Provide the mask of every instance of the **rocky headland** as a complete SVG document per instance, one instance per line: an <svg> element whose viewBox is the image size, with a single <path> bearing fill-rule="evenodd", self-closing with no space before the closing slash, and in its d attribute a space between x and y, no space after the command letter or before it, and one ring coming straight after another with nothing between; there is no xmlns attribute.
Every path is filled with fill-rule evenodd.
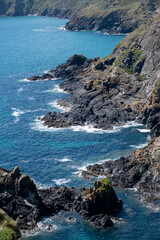
<svg viewBox="0 0 160 240"><path fill-rule="evenodd" d="M160 15L158 10L153 19L146 24L142 24L139 28L126 37L122 42L118 44L110 55L102 59L97 58L93 59L88 59L81 55L75 55L67 60L67 62L49 71L48 78L59 78L66 79L59 85L62 89L70 93L69 97L58 101L58 104L71 109L69 111L61 113L54 112L50 112L45 116L40 118L45 126L57 128L65 128L73 126L82 126L89 125L106 130L118 125L123 125L130 121L136 121L145 125L150 129L151 140L146 148L135 151L131 156L114 161L110 161L99 165L88 166L86 171L82 173L84 177L104 175L111 179L114 185L125 188L136 188L139 192L143 194L145 199L152 200L158 200L160 192L159 186L160 182L160 137L160 44ZM47 79L46 74L45 76L29 78L29 80Z"/></svg>
<svg viewBox="0 0 160 240"><path fill-rule="evenodd" d="M84 187L81 189L62 187L53 187L45 189L38 189L31 178L25 174L21 174L19 168L16 166L12 172L2 168L0 168L0 209L2 209L0 212L0 240L1 238L1 230L11 231L12 239L17 239L24 233L33 229L36 229L38 220L45 216L52 216L62 211L75 211L87 219L93 226L105 228L113 226L113 222L110 217L111 216L115 215L122 210L123 205L122 200L118 199L110 181L106 178L104 178L100 181L95 181L94 186L87 189ZM4 222L5 217L9 223ZM49 231L51 227L52 226L48 226Z"/></svg>
<svg viewBox="0 0 160 240"><path fill-rule="evenodd" d="M159 104L160 96L160 41L159 43L160 27L159 14L156 14L154 19L146 25L143 25L128 36L124 40L118 44L110 55L102 59L97 58L93 59L88 59L81 55L75 55L67 60L68 61L51 70L46 74L42 76L34 76L28 79L33 81L57 78L65 79L59 86L70 94L68 98L58 101L58 104L71 109L63 113L49 112L46 116L41 119L48 127L63 127L92 125L96 128L107 129L111 129L115 126L119 125L123 125L129 121L137 121L146 125L151 131L151 137L155 137L159 136L159 122L160 116L159 112L160 108Z"/></svg>

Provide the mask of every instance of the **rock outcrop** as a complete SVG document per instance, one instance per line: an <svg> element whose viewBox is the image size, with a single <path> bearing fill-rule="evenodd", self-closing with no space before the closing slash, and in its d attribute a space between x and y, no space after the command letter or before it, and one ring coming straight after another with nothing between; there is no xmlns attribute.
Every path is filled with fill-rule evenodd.
<svg viewBox="0 0 160 240"><path fill-rule="evenodd" d="M2 169L0 169L0 208L4 210L9 216L17 221L17 227L20 229L29 229L35 227L38 219L42 216L43 216L43 212L45 211L45 207L43 204L41 199L38 194L37 189L33 181L28 176L24 174L20 174L20 170L17 166L12 172Z"/></svg>
<svg viewBox="0 0 160 240"><path fill-rule="evenodd" d="M0 168L0 208L7 213L9 217L16 221L14 230L17 236L21 236L19 230L23 232L36 228L38 220L44 216L50 216L58 213L63 210L64 211L75 211L83 216L94 225L98 227L109 227L113 225L110 216L121 211L123 206L122 201L118 199L114 190L111 185L110 180L104 179L100 182L95 182L95 188L84 189L84 187L81 189L62 187L64 188L57 187L53 187L46 189L37 189L33 181L29 176L25 174L21 174L19 168L15 167L13 171L11 172L7 170Z"/></svg>
<svg viewBox="0 0 160 240"><path fill-rule="evenodd" d="M108 161L102 164L97 164L88 166L86 171L82 173L85 178L91 178L89 177L94 176L104 175L111 180L113 185L123 188L132 188L136 189L140 193L141 193L145 200L150 201L154 201L159 199L160 189L160 137L157 137L149 142L148 146L134 152L131 156L127 157L123 157L117 160L113 161Z"/></svg>

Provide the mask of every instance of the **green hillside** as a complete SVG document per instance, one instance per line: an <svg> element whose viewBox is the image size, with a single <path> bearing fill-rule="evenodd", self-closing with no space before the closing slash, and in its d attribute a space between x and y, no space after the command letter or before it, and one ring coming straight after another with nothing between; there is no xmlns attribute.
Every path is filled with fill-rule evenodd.
<svg viewBox="0 0 160 240"><path fill-rule="evenodd" d="M60 17L71 19L70 23L66 26L70 30L94 30L111 30L118 29L117 31L127 32L131 32L150 17L151 17L156 8L160 6L160 0L95 0L43 0L0 0L0 15L11 16L21 16L30 14L34 14L48 16Z"/></svg>

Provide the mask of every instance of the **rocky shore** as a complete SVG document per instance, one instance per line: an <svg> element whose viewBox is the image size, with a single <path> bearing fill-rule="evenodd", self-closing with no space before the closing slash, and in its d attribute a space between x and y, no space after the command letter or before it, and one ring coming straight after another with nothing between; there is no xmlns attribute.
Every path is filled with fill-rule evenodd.
<svg viewBox="0 0 160 240"><path fill-rule="evenodd" d="M70 108L70 111L62 113L53 112L49 112L46 116L41 119L47 127L63 128L63 127L92 125L96 128L105 129L111 129L115 126L123 125L130 121L137 121L146 125L151 131L151 137L156 137L159 135L160 109L159 101L160 99L160 63L159 32L160 27L159 14L157 14L154 20L147 25L143 25L138 29L128 36L120 43L118 44L110 55L102 59L97 58L93 59L88 59L81 55L75 55L67 60L66 62L51 70L46 74L42 76L33 76L27 80L39 80L55 78L66 79L60 84L60 88L70 93L69 98L58 101L58 104Z"/></svg>
<svg viewBox="0 0 160 240"><path fill-rule="evenodd" d="M15 221L14 230L14 239L20 238L21 234L33 229L37 227L37 223L43 216L52 216L62 211L74 211L78 213L87 219L93 226L104 228L113 226L113 222L110 217L121 211L123 206L122 200L118 199L110 181L106 178L104 178L100 181L95 181L94 186L87 189L84 187L81 189L62 187L53 187L46 189L38 189L31 178L25 174L21 174L19 168L15 167L13 171L11 172L0 167L0 208L11 218ZM1 227L1 221L0 224Z"/></svg>
<svg viewBox="0 0 160 240"><path fill-rule="evenodd" d="M58 101L58 104L70 108L70 111L61 113L54 112L50 112L41 119L47 127L61 128L81 125L79 126L91 125L96 128L107 129L111 129L115 126L119 125L123 125L129 121L136 121L146 125L151 131L150 135L152 139L146 147L133 153L131 156L114 161L109 161L100 165L87 166L87 171L83 172L84 177L104 175L113 181L113 185L125 188L136 188L138 192L142 193L145 199L152 201L159 198L160 191L159 187L160 181L160 167L159 169L160 157L159 153L160 147L160 54L160 43L159 39L160 31L160 15L158 11L153 20L147 23L142 25L136 30L119 43L108 57L101 59L97 58L93 59L88 59L81 55L75 55L67 60L67 62L49 71L49 78L59 78L66 79L59 85L62 89L70 93L69 97ZM46 79L46 76L41 76L41 79ZM40 77L32 77L36 80Z"/></svg>
<svg viewBox="0 0 160 240"><path fill-rule="evenodd" d="M148 202L155 202L159 200L160 194L160 137L157 137L149 142L148 146L136 151L131 155L127 157L123 157L117 160L113 161L107 161L102 164L96 164L88 166L86 171L83 171L82 175L86 178L96 177L100 175L106 176L111 180L113 185L122 188L131 188L142 194L141 197L144 200Z"/></svg>

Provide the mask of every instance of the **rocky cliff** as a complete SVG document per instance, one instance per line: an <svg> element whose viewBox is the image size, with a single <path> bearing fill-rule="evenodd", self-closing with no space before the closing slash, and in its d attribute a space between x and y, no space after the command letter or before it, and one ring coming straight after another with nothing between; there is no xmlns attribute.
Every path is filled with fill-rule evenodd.
<svg viewBox="0 0 160 240"><path fill-rule="evenodd" d="M69 92L70 96L66 99L61 100L57 103L71 109L67 112L61 113L51 112L42 118L43 123L49 127L68 127L78 125L84 126L90 124L96 128L111 129L116 125L122 125L129 121L137 121L146 125L151 131L151 141L147 147L137 151L132 155L126 158L122 158L114 162L107 162L101 165L89 166L83 176L87 177L90 175L97 176L102 174L111 179L114 185L126 188L135 188L147 198L152 200L157 199L160 193L159 185L160 183L160 157L159 153L160 149L160 59L160 14L158 10L152 19L147 24L143 24L118 44L110 55L103 59L96 58L94 59L88 59L80 55L75 55L67 60L67 62L53 69L46 75L39 77L36 76L29 79L33 80L57 77L66 79L59 85L62 89Z"/></svg>
<svg viewBox="0 0 160 240"><path fill-rule="evenodd" d="M159 0L127 0L123 1L111 0L104 1L104 0L97 1L93 0L91 1L87 0L83 1L77 0L57 0L59 1L51 0L46 1L36 0L0 0L0 15L11 16L21 16L31 14L35 14L45 16L49 16L62 18L66 18L70 20L66 27L69 30L94 30L107 31L110 33L127 33L131 32L143 23L152 16L154 11L160 6Z"/></svg>
<svg viewBox="0 0 160 240"><path fill-rule="evenodd" d="M36 76L28 79L33 80L53 78L64 78L65 80L59 85L62 89L70 93L69 97L58 102L59 104L70 108L70 111L62 113L53 112L48 114L42 118L43 123L50 127L68 127L78 125L85 126L83 125L90 124L97 128L107 129L111 129L116 125L122 125L129 121L137 121L146 124L151 130L151 136L155 137L159 135L159 121L160 117L159 110L159 105L160 93L159 89L160 67L160 43L159 39L160 31L160 26L159 13L156 13L154 19L147 24L142 25L118 44L110 55L103 59L96 58L94 59L88 59L80 55L75 55L67 60L67 62L53 69L46 75L40 77Z"/></svg>

